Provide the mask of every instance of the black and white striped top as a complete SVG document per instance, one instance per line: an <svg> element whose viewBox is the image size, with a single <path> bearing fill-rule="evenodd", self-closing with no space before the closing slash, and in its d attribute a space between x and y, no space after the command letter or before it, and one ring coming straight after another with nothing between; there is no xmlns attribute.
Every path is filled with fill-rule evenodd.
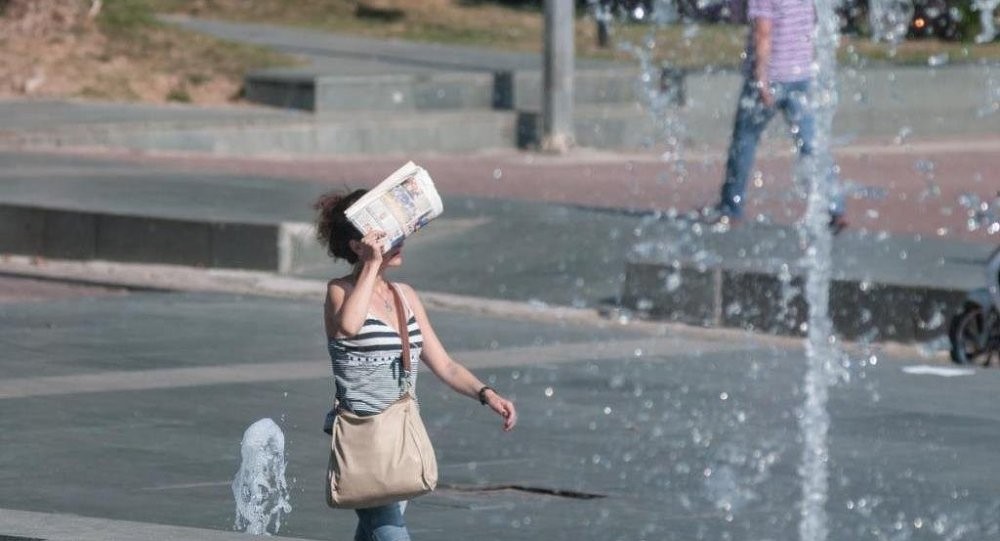
<svg viewBox="0 0 1000 541"><path fill-rule="evenodd" d="M414 395L420 355L423 343L422 332L404 295L403 299L408 319L407 324L410 343L411 371L409 375L402 373L402 344L400 336L394 328L369 312L363 325L357 334L349 338L332 338L328 343L336 389L336 398L340 406L361 415L377 414L399 399L406 390L407 375Z"/></svg>

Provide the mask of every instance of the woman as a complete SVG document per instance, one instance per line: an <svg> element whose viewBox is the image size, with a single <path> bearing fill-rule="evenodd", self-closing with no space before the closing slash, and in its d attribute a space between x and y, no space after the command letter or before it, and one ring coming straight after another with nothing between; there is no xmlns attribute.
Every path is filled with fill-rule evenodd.
<svg viewBox="0 0 1000 541"><path fill-rule="evenodd" d="M332 257L346 260L353 265L353 273L329 281L324 313L325 326L334 374L338 407L349 409L359 415L377 414L397 400L405 390L405 385L415 386L419 362L425 363L435 375L454 390L487 405L503 418L503 431L511 431L516 424L517 416L514 405L450 357L435 334L420 299L409 285L388 282L385 277L386 270L403 265L402 245L382 255L385 233L375 231L363 236L346 218L345 210L365 194L366 190L357 190L346 195L333 193L320 197L315 206L318 211L317 234ZM403 517L405 501L374 508L356 510L359 519L355 541L382 540L405 541L410 539ZM402 344L393 289L400 294L410 342L411 371L407 379L401 367ZM333 418L328 418L328 428Z"/></svg>

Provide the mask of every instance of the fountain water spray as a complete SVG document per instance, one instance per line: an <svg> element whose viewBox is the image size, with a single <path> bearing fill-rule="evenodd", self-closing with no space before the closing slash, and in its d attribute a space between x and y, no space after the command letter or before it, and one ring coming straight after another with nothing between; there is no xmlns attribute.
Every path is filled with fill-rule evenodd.
<svg viewBox="0 0 1000 541"><path fill-rule="evenodd" d="M878 42L888 42L894 50L895 46L905 37L914 14L914 8L912 0L872 0L869 4L869 22L872 40ZM819 10L819 1L815 5Z"/></svg>
<svg viewBox="0 0 1000 541"><path fill-rule="evenodd" d="M236 507L235 530L257 535L266 535L279 532L282 515L290 512L291 508L285 474L284 436L280 428L268 417L254 423L245 431L241 445L242 462L232 484L232 488ZM273 521L273 532L269 531Z"/></svg>
<svg viewBox="0 0 1000 541"><path fill-rule="evenodd" d="M997 31L994 17L994 13L1000 6L1000 0L975 0L972 5L979 14L981 32L975 38L975 43L991 43L997 36Z"/></svg>
<svg viewBox="0 0 1000 541"><path fill-rule="evenodd" d="M807 273L805 288L809 309L806 349L808 365L804 383L805 401L800 422L803 440L803 455L799 471L802 478L802 501L800 511L799 535L800 541L826 541L828 533L828 522L825 507L828 495L829 459L828 434L830 420L826 405L830 386L834 379L839 354L829 313L829 297L831 274L832 235L828 227L830 203L833 199L834 184L829 180L835 168L830 149L830 135L838 97L836 87L836 51L839 39L839 20L834 10L834 0L815 0L817 27L815 39L817 75L809 97L815 116L816 126L812 154L801 159L798 174L808 182L808 201L800 232L806 246L803 265Z"/></svg>

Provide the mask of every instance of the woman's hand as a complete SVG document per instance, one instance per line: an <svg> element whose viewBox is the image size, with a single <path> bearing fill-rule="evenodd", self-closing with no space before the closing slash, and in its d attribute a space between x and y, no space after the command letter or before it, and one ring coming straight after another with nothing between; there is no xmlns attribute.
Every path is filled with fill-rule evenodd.
<svg viewBox="0 0 1000 541"><path fill-rule="evenodd" d="M374 230L367 233L360 241L360 248L358 252L359 261L364 264L372 264L377 267L381 264L385 239L387 235L382 231Z"/></svg>
<svg viewBox="0 0 1000 541"><path fill-rule="evenodd" d="M511 431L517 423L517 414L514 404L510 401L504 398L494 391L488 390L486 396L487 403L491 409L501 416L504 420L503 426L503 430L507 432Z"/></svg>

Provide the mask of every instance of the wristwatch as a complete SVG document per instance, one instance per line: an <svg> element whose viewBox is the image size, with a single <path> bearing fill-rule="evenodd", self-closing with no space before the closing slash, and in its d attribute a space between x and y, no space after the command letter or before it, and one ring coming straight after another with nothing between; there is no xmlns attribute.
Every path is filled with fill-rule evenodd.
<svg viewBox="0 0 1000 541"><path fill-rule="evenodd" d="M491 391L496 392L492 387L488 386L484 386L478 390L478 399L482 405L487 405L486 394L487 391Z"/></svg>

